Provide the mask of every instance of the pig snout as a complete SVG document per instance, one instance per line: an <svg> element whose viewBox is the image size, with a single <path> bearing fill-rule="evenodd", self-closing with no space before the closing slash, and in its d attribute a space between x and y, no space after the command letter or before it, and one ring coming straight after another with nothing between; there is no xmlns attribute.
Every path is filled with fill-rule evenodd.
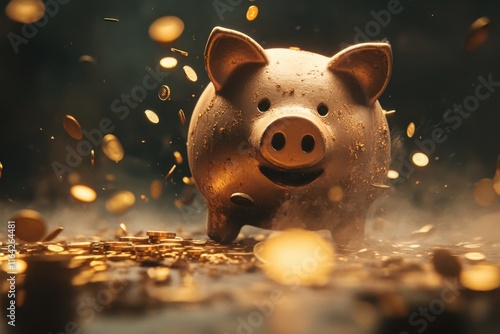
<svg viewBox="0 0 500 334"><path fill-rule="evenodd" d="M282 116L272 121L264 130L260 142L260 149L263 156L268 162L277 167L285 169L307 169L315 166L322 160L325 154L325 136L314 120L299 116Z"/></svg>

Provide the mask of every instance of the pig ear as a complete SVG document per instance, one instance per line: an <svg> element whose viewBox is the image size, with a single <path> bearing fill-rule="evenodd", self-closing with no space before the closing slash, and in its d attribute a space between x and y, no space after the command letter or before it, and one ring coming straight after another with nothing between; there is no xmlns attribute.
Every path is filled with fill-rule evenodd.
<svg viewBox="0 0 500 334"><path fill-rule="evenodd" d="M377 43L363 43L351 46L341 51L332 57L328 64L328 68L335 73L340 75L349 77L360 85L365 94L368 103L373 104L383 92L387 85L392 71L392 51L389 43Z"/></svg>
<svg viewBox="0 0 500 334"><path fill-rule="evenodd" d="M268 63L268 60L264 50L258 43L246 35L236 31L219 27L215 27L210 34L205 51L205 64L208 75L215 87L217 91L221 90L232 73L239 67L245 64L252 63L260 64L264 65Z"/></svg>

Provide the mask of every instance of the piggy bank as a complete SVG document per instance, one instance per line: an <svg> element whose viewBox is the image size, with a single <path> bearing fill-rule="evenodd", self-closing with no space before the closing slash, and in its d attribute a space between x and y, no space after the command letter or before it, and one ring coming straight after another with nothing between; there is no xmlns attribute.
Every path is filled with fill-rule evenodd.
<svg viewBox="0 0 500 334"><path fill-rule="evenodd" d="M187 147L190 169L197 186L207 203L207 235L219 243L229 243L235 239L245 224L269 229L302 228L311 230L328 229L337 245L346 247L362 240L366 212L380 190L376 185L385 183L390 157L390 138L384 111L377 100L387 86L392 66L392 52L389 44L380 42L359 44L347 48L330 57L293 48L264 49L250 37L237 31L216 27L209 37L205 52L205 66L211 81L200 97L193 112L188 133Z"/></svg>

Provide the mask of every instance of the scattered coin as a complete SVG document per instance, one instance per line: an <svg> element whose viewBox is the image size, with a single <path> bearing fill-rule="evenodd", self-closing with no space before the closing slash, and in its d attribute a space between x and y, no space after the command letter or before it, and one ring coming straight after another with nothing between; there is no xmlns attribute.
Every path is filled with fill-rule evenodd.
<svg viewBox="0 0 500 334"><path fill-rule="evenodd" d="M428 236L434 233L435 229L434 225L430 224L428 224L415 231L411 232L412 236Z"/></svg>
<svg viewBox="0 0 500 334"><path fill-rule="evenodd" d="M373 187L385 189L390 189L390 186L385 184L377 183L373 183L371 184Z"/></svg>
<svg viewBox="0 0 500 334"><path fill-rule="evenodd" d="M89 55L83 55L79 57L79 61L82 62L86 62L94 64L98 63L97 62L95 58Z"/></svg>
<svg viewBox="0 0 500 334"><path fill-rule="evenodd" d="M184 109L179 109L178 113L179 117L180 120L182 125L184 126L186 123L186 119L185 114L183 110Z"/></svg>
<svg viewBox="0 0 500 334"><path fill-rule="evenodd" d="M70 115L65 115L63 119L63 127L67 134L72 138L76 140L81 140L83 137L82 129L79 123L76 119L76 118Z"/></svg>
<svg viewBox="0 0 500 334"><path fill-rule="evenodd" d="M252 21L255 20L258 15L259 10L257 6L253 5L250 5L246 13L246 18L248 21Z"/></svg>
<svg viewBox="0 0 500 334"><path fill-rule="evenodd" d="M91 153L91 167L94 167L95 165L95 152L92 148Z"/></svg>
<svg viewBox="0 0 500 334"><path fill-rule="evenodd" d="M155 180L151 182L150 187L150 194L153 199L158 199L161 195L163 191L163 186L162 182L158 180Z"/></svg>
<svg viewBox="0 0 500 334"><path fill-rule="evenodd" d="M128 235L128 230L125 224L124 223L120 223L120 225L119 225L122 232L126 235Z"/></svg>
<svg viewBox="0 0 500 334"><path fill-rule="evenodd" d="M135 204L136 200L135 196L132 192L124 190L125 191L119 191L115 193L112 197L107 200L105 206L108 212L119 215L119 214L123 214L126 212Z"/></svg>
<svg viewBox="0 0 500 334"><path fill-rule="evenodd" d="M415 132L415 124L412 122L410 122L407 127L406 133L407 133L408 138L412 138Z"/></svg>
<svg viewBox="0 0 500 334"><path fill-rule="evenodd" d="M173 52L178 53L184 56L188 56L188 52L186 51L185 51L175 48L172 47L171 50Z"/></svg>
<svg viewBox="0 0 500 334"><path fill-rule="evenodd" d="M15 222L15 236L21 240L28 242L36 242L42 239L46 232L46 224L42 217L40 213L34 210L25 209L20 211L16 212L10 220Z"/></svg>
<svg viewBox="0 0 500 334"><path fill-rule="evenodd" d="M183 182L187 185L194 185L195 183L194 178L190 177L184 176L182 180L183 180Z"/></svg>
<svg viewBox="0 0 500 334"><path fill-rule="evenodd" d="M161 66L166 69L170 69L174 68L177 64L178 62L176 58L172 57L165 57L160 60L160 66Z"/></svg>
<svg viewBox="0 0 500 334"><path fill-rule="evenodd" d="M57 237L64 229L62 226L60 226L58 227L43 239L43 242L47 242L51 241Z"/></svg>
<svg viewBox="0 0 500 334"><path fill-rule="evenodd" d="M476 184L473 191L473 197L476 203L481 206L486 207L493 205L495 203L497 195L494 188L494 183L492 179L484 178L479 181Z"/></svg>
<svg viewBox="0 0 500 334"><path fill-rule="evenodd" d="M416 166L420 167L424 167L428 165L429 161L429 160L428 156L421 152L415 152L412 157L412 161Z"/></svg>
<svg viewBox="0 0 500 334"><path fill-rule="evenodd" d="M136 243L148 243L149 241L149 237L145 236L120 236L119 239L121 241L126 241Z"/></svg>
<svg viewBox="0 0 500 334"><path fill-rule="evenodd" d="M474 21L470 27L468 35L466 39L465 46L465 50L468 52L472 52L476 50L486 42L489 36L490 32L490 20L486 17L482 17Z"/></svg>
<svg viewBox="0 0 500 334"><path fill-rule="evenodd" d="M477 264L469 267L464 270L460 278L461 284L466 288L476 291L490 291L496 289L500 287L500 272L498 267L493 265L483 264Z"/></svg>
<svg viewBox="0 0 500 334"><path fill-rule="evenodd" d="M176 233L175 232L163 231L158 231L148 230L147 232L146 230L146 235L150 236L148 237L166 238L174 238L176 237Z"/></svg>
<svg viewBox="0 0 500 334"><path fill-rule="evenodd" d="M59 245L49 245L48 244L47 249L53 252L59 253L64 251L64 247L63 247Z"/></svg>
<svg viewBox="0 0 500 334"><path fill-rule="evenodd" d="M180 152L176 151L174 151L173 154L177 164L182 164L183 160L183 158Z"/></svg>
<svg viewBox="0 0 500 334"><path fill-rule="evenodd" d="M105 17L104 19L105 21L114 22L120 22L120 20L116 18L111 18Z"/></svg>
<svg viewBox="0 0 500 334"><path fill-rule="evenodd" d="M161 101L165 101L169 99L170 97L171 92L169 87L166 85L162 85L159 90L158 92L158 96Z"/></svg>
<svg viewBox="0 0 500 334"><path fill-rule="evenodd" d="M192 82L196 82L198 79L197 75L193 68L188 65L185 65L183 68L185 74L187 79Z"/></svg>
<svg viewBox="0 0 500 334"><path fill-rule="evenodd" d="M150 25L149 30L149 35L154 41L162 43L168 43L174 41L180 37L184 30L184 22L179 18L175 16L165 16L157 19Z"/></svg>
<svg viewBox="0 0 500 334"><path fill-rule="evenodd" d="M159 118L157 114L153 111L148 109L149 110L145 110L145 114L147 118L151 123L155 124L159 123Z"/></svg>
<svg viewBox="0 0 500 334"><path fill-rule="evenodd" d="M486 258L484 254L479 252L471 252L464 254L464 258L471 262L477 262L485 260L485 258Z"/></svg>
<svg viewBox="0 0 500 334"><path fill-rule="evenodd" d="M70 192L73 197L77 200L84 203L91 203L95 201L97 197L96 191L87 186L83 185L75 185L70 188Z"/></svg>
<svg viewBox="0 0 500 334"><path fill-rule="evenodd" d="M2 176L3 166L1 162L0 163L0 179Z"/></svg>
<svg viewBox="0 0 500 334"><path fill-rule="evenodd" d="M452 277L458 277L462 271L462 267L459 261L459 259L448 250L443 248L439 248L434 250L432 254L432 263L434 267L435 271L443 276Z"/></svg>
<svg viewBox="0 0 500 334"><path fill-rule="evenodd" d="M109 134L105 135L102 141L102 148L103 152L110 160L115 162L117 163L123 159L124 155L123 147L122 146L118 138L112 134Z"/></svg>

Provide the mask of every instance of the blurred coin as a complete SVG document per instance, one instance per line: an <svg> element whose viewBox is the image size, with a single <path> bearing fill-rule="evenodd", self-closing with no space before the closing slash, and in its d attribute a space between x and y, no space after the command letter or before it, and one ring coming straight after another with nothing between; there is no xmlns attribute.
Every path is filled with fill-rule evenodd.
<svg viewBox="0 0 500 334"><path fill-rule="evenodd" d="M104 19L105 21L114 22L120 22L120 20L116 18L111 18L105 17Z"/></svg>
<svg viewBox="0 0 500 334"><path fill-rule="evenodd" d="M49 245L48 244L47 249L53 252L59 253L60 252L64 251L64 247L63 247L59 245Z"/></svg>
<svg viewBox="0 0 500 334"><path fill-rule="evenodd" d="M64 229L62 226L60 226L58 227L43 239L43 242L47 242L51 241L57 237Z"/></svg>
<svg viewBox="0 0 500 334"><path fill-rule="evenodd" d="M70 194L77 200L84 203L90 203L95 201L97 197L97 195L95 191L91 188L87 186L83 185L75 185L70 188Z"/></svg>
<svg viewBox="0 0 500 334"><path fill-rule="evenodd" d="M176 151L174 151L173 154L177 164L182 164L183 160L183 158L180 152Z"/></svg>
<svg viewBox="0 0 500 334"><path fill-rule="evenodd" d="M159 180L153 180L150 185L150 194L153 199L158 199L161 195L163 191L163 185L161 181Z"/></svg>
<svg viewBox="0 0 500 334"><path fill-rule="evenodd" d="M186 123L186 119L184 111L181 109L180 108L178 112L179 118L180 120L182 125L185 125Z"/></svg>
<svg viewBox="0 0 500 334"><path fill-rule="evenodd" d="M407 127L406 133L407 133L408 138L412 138L415 132L415 124L412 122L410 122Z"/></svg>
<svg viewBox="0 0 500 334"><path fill-rule="evenodd" d="M170 177L175 170L177 166L175 165L174 164L164 178L166 180Z"/></svg>
<svg viewBox="0 0 500 334"><path fill-rule="evenodd" d="M187 79L192 82L196 82L198 79L197 75L193 68L188 65L185 65L183 68L185 74Z"/></svg>
<svg viewBox="0 0 500 334"><path fill-rule="evenodd" d="M16 212L10 220L15 222L15 236L21 240L28 242L36 242L41 240L46 233L46 224L42 217L40 213L34 210L25 209L20 211Z"/></svg>
<svg viewBox="0 0 500 334"><path fill-rule="evenodd" d="M479 262L485 260L485 258L486 258L484 254L479 252L471 252L464 254L464 258L471 262Z"/></svg>
<svg viewBox="0 0 500 334"><path fill-rule="evenodd" d="M81 57L80 55L79 61L82 62L86 62L94 64L96 63L96 59L89 55L82 55Z"/></svg>
<svg viewBox="0 0 500 334"><path fill-rule="evenodd" d="M173 52L178 53L184 56L188 56L188 52L186 51L185 51L175 48L172 47L171 50Z"/></svg>
<svg viewBox="0 0 500 334"><path fill-rule="evenodd" d="M486 207L493 205L495 203L497 194L495 192L493 180L488 178L484 178L479 181L476 184L473 191L473 197L476 203L481 206Z"/></svg>
<svg viewBox="0 0 500 334"><path fill-rule="evenodd" d="M465 269L460 278L461 284L466 288L476 291L490 291L496 289L500 287L500 272L498 267L493 265L483 265L479 264L477 265L473 265Z"/></svg>
<svg viewBox="0 0 500 334"><path fill-rule="evenodd" d="M108 135L105 135L102 141L102 149L104 154L112 161L116 162L116 163L122 160L124 156L124 153L123 148L118 138L115 136L111 134L106 134Z"/></svg>
<svg viewBox="0 0 500 334"><path fill-rule="evenodd" d="M70 115L65 115L63 119L63 127L67 134L71 137L76 140L81 140L83 137L82 129L79 123L76 119L76 118Z"/></svg>
<svg viewBox="0 0 500 334"><path fill-rule="evenodd" d="M490 25L490 20L486 17L482 17L474 21L470 27L468 35L466 39L465 46L465 50L468 52L472 52L478 49L482 45L486 42L489 36L491 28Z"/></svg>
<svg viewBox="0 0 500 334"><path fill-rule="evenodd" d="M165 16L157 19L150 25L149 30L149 36L154 40L161 43L167 43L172 42L179 38L184 30L184 22L179 18L175 16Z"/></svg>
<svg viewBox="0 0 500 334"><path fill-rule="evenodd" d="M147 109L149 110L145 110L145 114L147 118L151 123L156 124L160 121L158 116L154 111Z"/></svg>
<svg viewBox="0 0 500 334"><path fill-rule="evenodd" d="M170 69L174 68L177 64L178 62L176 58L172 57L165 57L160 60L160 66L161 66L166 69Z"/></svg>
<svg viewBox="0 0 500 334"><path fill-rule="evenodd" d="M399 178L399 173L397 171L393 170L388 170L387 174L387 178L391 179L395 179Z"/></svg>
<svg viewBox="0 0 500 334"><path fill-rule="evenodd" d="M131 191L122 190L124 191L119 191L115 193L112 197L107 200L105 206L108 212L115 214L123 214L126 212L135 204L136 200L135 196Z"/></svg>
<svg viewBox="0 0 500 334"><path fill-rule="evenodd" d="M424 167L428 165L429 161L429 160L428 156L421 152L415 152L412 157L412 161L416 166L420 167Z"/></svg>
<svg viewBox="0 0 500 334"><path fill-rule="evenodd" d="M435 230L435 229L434 225L430 224L424 226L419 229L412 232L412 236L428 236L432 234Z"/></svg>
<svg viewBox="0 0 500 334"><path fill-rule="evenodd" d="M8 3L5 9L5 13L11 20L22 23L27 24L33 23L39 21L45 14L45 10L46 8L43 2L38 0L15 0Z"/></svg>
<svg viewBox="0 0 500 334"><path fill-rule="evenodd" d="M328 192L328 199L332 202L337 203L343 200L344 194L343 188L340 186L337 185L330 188Z"/></svg>
<svg viewBox="0 0 500 334"><path fill-rule="evenodd" d="M3 166L1 162L0 163L0 179L2 176Z"/></svg>
<svg viewBox="0 0 500 334"><path fill-rule="evenodd" d="M259 10L257 6L253 5L250 5L246 13L246 18L248 21L252 21L255 20L258 15Z"/></svg>

